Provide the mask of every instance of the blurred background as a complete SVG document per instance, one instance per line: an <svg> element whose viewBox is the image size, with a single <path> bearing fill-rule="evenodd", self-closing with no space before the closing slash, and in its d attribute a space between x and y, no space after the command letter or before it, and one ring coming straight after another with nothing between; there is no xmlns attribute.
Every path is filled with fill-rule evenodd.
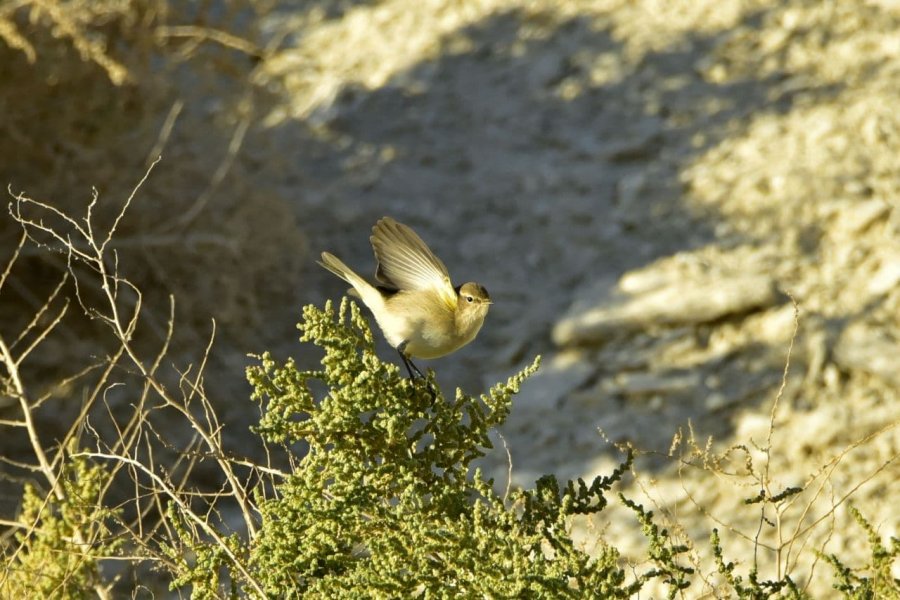
<svg viewBox="0 0 900 600"><path fill-rule="evenodd" d="M217 324L206 380L231 448L240 448L258 414L242 374L252 352L315 362L297 342L301 306L342 297L347 285L314 264L321 250L332 251L361 273L375 272L368 236L376 219L387 214L413 227L442 259L458 283L476 279L496 301L477 340L454 355L428 363L444 388L480 392L542 354L543 370L522 390L503 435L512 460L512 482L526 486L548 471L563 478L604 474L619 456L610 444L627 441L646 452L638 463L656 487L647 496L691 530L698 503L712 514L727 513L748 490L726 490L681 470L668 455L674 434L691 426L701 443L712 435L718 448L764 440L774 399L783 385L773 466L784 485L800 485L839 454L828 486L855 491L855 501L883 535L897 535L900 515L885 498L896 497L900 368L900 218L896 209L900 182L900 2L802 0L384 1L6 1L0 7L0 183L76 215L98 193L97 219L110 222L154 159L162 157L137 194L113 241L121 271L144 291L146 321L140 333L148 349L165 337L169 294L177 299L172 363L197 362ZM74 309L26 369L51 394L39 417L48 440L68 427L83 391L51 383L106 351L97 324ZM0 329L9 336L30 319L66 267L66 258L27 245L0 296ZM11 255L22 229L9 217L0 217L0 257ZM509 462L500 438L484 465L504 483ZM0 442L4 457L28 451L22 440L11 434ZM632 533L607 522L604 535L618 544ZM6 514L14 511L19 494L11 486L1 501ZM793 338L790 370L782 377Z"/></svg>

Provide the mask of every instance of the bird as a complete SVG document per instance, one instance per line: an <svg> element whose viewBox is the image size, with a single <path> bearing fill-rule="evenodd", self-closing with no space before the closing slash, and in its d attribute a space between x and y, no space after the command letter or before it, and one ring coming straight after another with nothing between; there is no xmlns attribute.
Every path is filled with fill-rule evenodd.
<svg viewBox="0 0 900 600"><path fill-rule="evenodd" d="M411 379L425 377L412 361L413 358L430 359L446 356L471 342L481 329L492 302L486 287L473 281L454 287L446 266L411 228L389 217L382 217L374 225L370 239L376 260L375 285L370 283L329 252L322 252L320 265L351 285L350 294L359 298L369 308L388 343L398 351Z"/></svg>

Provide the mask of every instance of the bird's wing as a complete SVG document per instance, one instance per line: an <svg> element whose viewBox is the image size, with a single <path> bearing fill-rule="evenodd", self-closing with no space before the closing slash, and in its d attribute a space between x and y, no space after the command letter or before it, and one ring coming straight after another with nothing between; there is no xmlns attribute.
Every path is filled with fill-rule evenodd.
<svg viewBox="0 0 900 600"><path fill-rule="evenodd" d="M448 271L443 263L413 230L389 217L384 217L377 222L373 229L373 234L370 238L378 265L375 276L381 283L403 290L424 290L436 291L445 302L455 308L456 296Z"/></svg>

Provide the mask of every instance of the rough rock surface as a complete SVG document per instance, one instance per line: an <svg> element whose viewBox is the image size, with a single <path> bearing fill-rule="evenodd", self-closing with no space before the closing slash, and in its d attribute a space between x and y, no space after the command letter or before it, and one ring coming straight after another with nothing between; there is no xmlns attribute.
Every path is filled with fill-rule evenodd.
<svg viewBox="0 0 900 600"><path fill-rule="evenodd" d="M738 315L769 306L776 301L777 295L774 282L771 277L760 274L740 275L734 276L707 276L696 279L677 279L631 293L623 292L624 282L612 289L605 281L577 297L569 313L556 323L552 332L553 341L560 346L601 343L608 335L621 331L638 331L661 326L693 325L711 322L732 315Z"/></svg>

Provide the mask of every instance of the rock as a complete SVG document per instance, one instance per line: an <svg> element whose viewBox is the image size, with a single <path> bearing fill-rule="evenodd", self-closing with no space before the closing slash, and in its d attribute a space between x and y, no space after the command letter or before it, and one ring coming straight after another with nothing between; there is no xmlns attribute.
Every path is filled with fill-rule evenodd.
<svg viewBox="0 0 900 600"><path fill-rule="evenodd" d="M737 314L773 305L777 299L777 292L772 278L766 274L704 275L691 279L660 280L657 287L634 286L641 292L631 295L623 293L620 285L610 285L609 280L600 282L577 299L566 316L556 323L552 335L555 344L562 346L598 343L613 332L641 330L654 326L706 323L733 314Z"/></svg>
<svg viewBox="0 0 900 600"><path fill-rule="evenodd" d="M614 141L608 142L603 149L602 153L609 162L624 163L647 159L660 151L663 128L663 124L660 119L653 117L647 117L635 123L624 134Z"/></svg>
<svg viewBox="0 0 900 600"><path fill-rule="evenodd" d="M634 295L653 290L672 283L675 278L672 270L663 268L649 268L635 270L624 274L618 281L618 287L620 291L630 295Z"/></svg>
<svg viewBox="0 0 900 600"><path fill-rule="evenodd" d="M874 296L880 296L894 289L900 281L900 252L895 251L885 252L881 259L881 264L868 283L868 292Z"/></svg>
<svg viewBox="0 0 900 600"><path fill-rule="evenodd" d="M700 373L696 372L668 373L655 373L651 372L635 373L621 373L614 378L610 390L629 396L644 396L654 394L671 394L696 389L700 386L701 380Z"/></svg>
<svg viewBox="0 0 900 600"><path fill-rule="evenodd" d="M842 234L850 237L855 236L869 227L876 221L887 215L891 207L887 202L881 199L874 199L857 202L840 211L838 222L838 231Z"/></svg>
<svg viewBox="0 0 900 600"><path fill-rule="evenodd" d="M709 411L715 411L725 407L733 403L733 399L720 392L713 392L706 397L704 404L705 408Z"/></svg>
<svg viewBox="0 0 900 600"><path fill-rule="evenodd" d="M616 194L619 206L630 207L637 205L647 188L648 183L646 174L642 171L636 171L636 172L625 175L618 182L616 186Z"/></svg>
<svg viewBox="0 0 900 600"><path fill-rule="evenodd" d="M850 325L843 331L834 348L833 356L836 363L845 371L863 371L881 378L896 385L900 385L900 372L897 368L897 358L900 354L900 343L895 339L882 327L871 324L858 322Z"/></svg>

